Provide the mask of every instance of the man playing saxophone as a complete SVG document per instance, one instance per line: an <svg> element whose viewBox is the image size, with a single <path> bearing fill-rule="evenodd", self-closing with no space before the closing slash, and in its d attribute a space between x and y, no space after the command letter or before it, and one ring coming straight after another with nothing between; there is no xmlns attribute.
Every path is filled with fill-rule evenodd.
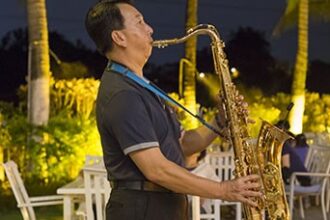
<svg viewBox="0 0 330 220"><path fill-rule="evenodd" d="M229 181L218 182L193 175L185 169L184 157L203 150L217 137L215 133L204 126L181 134L180 126L172 110L157 96L123 75L127 72L131 72L140 79L145 80L142 70L152 51L152 37L153 29L144 21L141 13L128 1L100 1L88 11L85 23L87 31L99 50L110 61L103 74L97 98L96 114L98 128L102 143L104 160L112 190L106 209L107 219L133 219L184 220L188 219L188 207L186 194L197 195L201 197L243 202L251 206L257 206L254 198L262 196L258 175L250 175ZM211 124L217 126L215 119Z"/></svg>

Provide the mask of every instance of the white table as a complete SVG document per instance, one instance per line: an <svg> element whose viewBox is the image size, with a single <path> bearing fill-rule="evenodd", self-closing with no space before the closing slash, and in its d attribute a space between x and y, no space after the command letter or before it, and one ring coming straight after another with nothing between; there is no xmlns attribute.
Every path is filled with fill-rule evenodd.
<svg viewBox="0 0 330 220"><path fill-rule="evenodd" d="M80 175L78 178L62 187L57 189L57 194L63 195L64 199L63 208L63 219L65 220L69 220L73 219L74 209L74 204L76 200L80 198L84 200L85 189L84 188L84 181L83 179Z"/></svg>
<svg viewBox="0 0 330 220"><path fill-rule="evenodd" d="M91 165L87 165L83 168L85 189L85 197L86 211L87 219L93 219L94 215L96 215L97 219L105 219L105 208L108 201L110 195L111 189L110 185L107 179L107 174L106 170L102 164Z"/></svg>
<svg viewBox="0 0 330 220"><path fill-rule="evenodd" d="M78 178L71 182L57 189L57 194L61 194L64 198L63 207L63 220L69 220L73 219L74 214L74 205L78 198L81 201L85 201L85 198L86 190L84 186L85 185L83 176L79 176ZM95 173L106 174L106 171L102 162L99 164L88 164L84 166L83 171L89 173ZM94 193L94 190L90 191L87 192L91 193Z"/></svg>

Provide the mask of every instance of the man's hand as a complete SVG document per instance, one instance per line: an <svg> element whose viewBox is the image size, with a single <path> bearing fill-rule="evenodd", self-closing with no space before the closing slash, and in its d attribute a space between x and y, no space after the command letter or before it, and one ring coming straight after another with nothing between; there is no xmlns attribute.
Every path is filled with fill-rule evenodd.
<svg viewBox="0 0 330 220"><path fill-rule="evenodd" d="M224 195L221 199L228 201L235 201L242 202L254 207L257 207L258 205L256 201L256 198L262 198L263 195L260 190L261 188L258 175L250 175L248 176L242 177L234 179L235 180L225 181L221 182L221 190L223 190Z"/></svg>

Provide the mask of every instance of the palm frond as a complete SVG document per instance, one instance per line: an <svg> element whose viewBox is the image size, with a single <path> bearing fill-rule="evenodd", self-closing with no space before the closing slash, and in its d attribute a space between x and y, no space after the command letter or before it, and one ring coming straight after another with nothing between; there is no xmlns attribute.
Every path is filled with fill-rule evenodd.
<svg viewBox="0 0 330 220"><path fill-rule="evenodd" d="M299 0L287 0L287 6L283 14L280 18L279 22L278 22L273 30L272 36L278 36L283 32L288 29L291 28L297 24L298 8Z"/></svg>
<svg viewBox="0 0 330 220"><path fill-rule="evenodd" d="M299 0L287 0L287 5L284 12L280 18L279 22L276 24L272 34L274 36L278 36L285 31L290 29L297 25L298 11L298 6ZM330 0L310 0L309 3L309 14L312 21L320 22L329 22L330 20Z"/></svg>
<svg viewBox="0 0 330 220"><path fill-rule="evenodd" d="M309 6L310 16L313 21L318 21L329 22L330 20L330 0L319 0L317 1L311 1Z"/></svg>

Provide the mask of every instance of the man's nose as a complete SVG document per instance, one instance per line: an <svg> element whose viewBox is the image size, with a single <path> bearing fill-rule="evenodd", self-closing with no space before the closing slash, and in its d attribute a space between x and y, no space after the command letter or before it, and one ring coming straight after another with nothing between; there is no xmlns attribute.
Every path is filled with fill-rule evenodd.
<svg viewBox="0 0 330 220"><path fill-rule="evenodd" d="M146 24L147 26L148 34L149 32L151 36L153 33L153 28L148 24Z"/></svg>

